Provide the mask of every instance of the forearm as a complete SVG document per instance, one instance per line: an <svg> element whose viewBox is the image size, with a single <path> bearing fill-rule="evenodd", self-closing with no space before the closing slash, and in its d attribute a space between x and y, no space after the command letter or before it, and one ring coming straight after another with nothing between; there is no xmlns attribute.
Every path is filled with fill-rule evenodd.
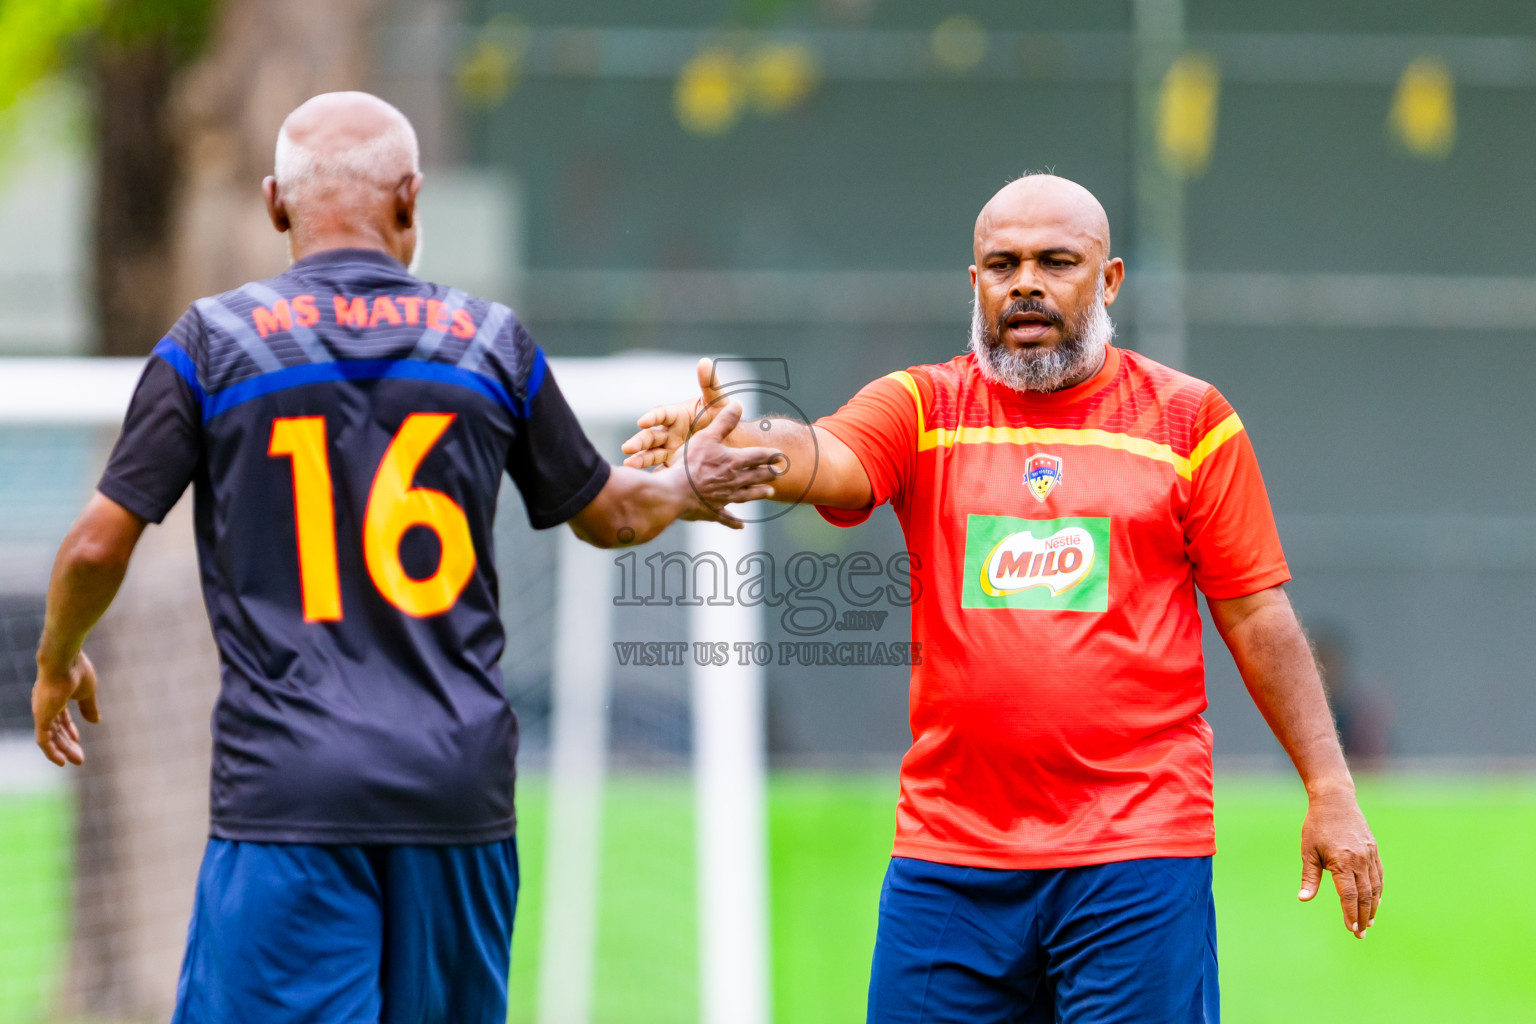
<svg viewBox="0 0 1536 1024"><path fill-rule="evenodd" d="M609 482L588 507L570 521L572 529L581 540L598 547L609 548L643 544L658 535L691 507L684 469L679 466L647 472L619 466L613 467Z"/></svg>
<svg viewBox="0 0 1536 1024"><path fill-rule="evenodd" d="M869 479L856 455L837 437L827 430L796 420L778 417L760 417L749 421L745 420L727 436L727 444L734 448L757 447L774 449L782 453L783 459L774 463L779 475L770 482L774 490L769 500L825 506L842 509L861 509L867 507L871 500Z"/></svg>
<svg viewBox="0 0 1536 1024"><path fill-rule="evenodd" d="M107 542L96 536L89 513L73 526L60 547L51 576L46 603L45 621L37 653L38 665L49 670L61 670L75 658L89 632L110 605L126 573L131 546Z"/></svg>
<svg viewBox="0 0 1536 1024"><path fill-rule="evenodd" d="M1229 628L1225 638L1253 700L1293 763L1311 795L1316 796L1337 790L1353 790L1353 783L1347 767L1311 649L1295 613L1281 591L1280 600L1266 603Z"/></svg>
<svg viewBox="0 0 1536 1024"><path fill-rule="evenodd" d="M805 499L817 475L818 461L818 447L813 428L801 421L777 416L760 416L749 420L745 419L725 438L725 443L732 448L771 448L783 453L784 459L776 465L781 473L770 483L774 492L769 500L791 502Z"/></svg>

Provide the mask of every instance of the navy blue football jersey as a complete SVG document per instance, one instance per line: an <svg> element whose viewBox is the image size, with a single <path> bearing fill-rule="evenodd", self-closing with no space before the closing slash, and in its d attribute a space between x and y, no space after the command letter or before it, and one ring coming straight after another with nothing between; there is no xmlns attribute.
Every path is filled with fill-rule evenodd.
<svg viewBox="0 0 1536 1024"><path fill-rule="evenodd" d="M611 472L580 428L535 345L509 308L419 280L386 253L348 249L312 254L278 277L196 302L158 345L144 372L98 490L145 520L159 522L192 483L203 592L221 659L221 689L213 719L211 834L230 840L318 843L476 843L512 835L516 723L498 671L504 644L491 534L502 472L510 473L536 529L560 524L587 506Z"/></svg>

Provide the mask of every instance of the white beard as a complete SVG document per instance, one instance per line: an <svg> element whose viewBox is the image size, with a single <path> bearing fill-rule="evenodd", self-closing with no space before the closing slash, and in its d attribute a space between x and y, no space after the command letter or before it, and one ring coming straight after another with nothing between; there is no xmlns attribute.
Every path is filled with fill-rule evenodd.
<svg viewBox="0 0 1536 1024"><path fill-rule="evenodd" d="M978 296L973 293L973 311L969 347L976 356L979 370L990 381L1024 392L1052 392L1086 378L1102 364L1108 344L1114 336L1115 328L1103 300L1103 283L1101 278L1095 302L1086 316L1064 327L1062 341L1052 348L1019 350L1006 345L998 338L995 326L988 325L982 317Z"/></svg>

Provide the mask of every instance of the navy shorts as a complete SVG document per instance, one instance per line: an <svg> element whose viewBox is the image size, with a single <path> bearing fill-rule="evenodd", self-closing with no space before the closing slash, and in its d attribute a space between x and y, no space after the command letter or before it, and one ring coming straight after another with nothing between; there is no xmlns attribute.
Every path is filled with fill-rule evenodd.
<svg viewBox="0 0 1536 1024"><path fill-rule="evenodd" d="M453 846L366 846L251 843L210 839L201 867L172 1024L505 1024L510 943L519 877L515 841Z"/></svg>
<svg viewBox="0 0 1536 1024"><path fill-rule="evenodd" d="M1220 1018L1211 858L1144 859L1084 867L1034 870L1000 870L957 866L893 857L882 887L868 1006L868 1024L1215 1024Z"/></svg>

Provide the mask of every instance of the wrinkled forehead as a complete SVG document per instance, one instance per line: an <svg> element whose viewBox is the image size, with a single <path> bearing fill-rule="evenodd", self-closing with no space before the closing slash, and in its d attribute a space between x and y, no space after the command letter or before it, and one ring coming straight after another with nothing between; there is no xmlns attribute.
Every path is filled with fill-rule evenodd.
<svg viewBox="0 0 1536 1024"><path fill-rule="evenodd" d="M1025 254L1056 250L1071 250L1087 258L1108 259L1110 242L1107 221L1098 206L1056 197L1010 197L1000 197L983 209L976 222L973 244L975 257L979 262L992 252Z"/></svg>

